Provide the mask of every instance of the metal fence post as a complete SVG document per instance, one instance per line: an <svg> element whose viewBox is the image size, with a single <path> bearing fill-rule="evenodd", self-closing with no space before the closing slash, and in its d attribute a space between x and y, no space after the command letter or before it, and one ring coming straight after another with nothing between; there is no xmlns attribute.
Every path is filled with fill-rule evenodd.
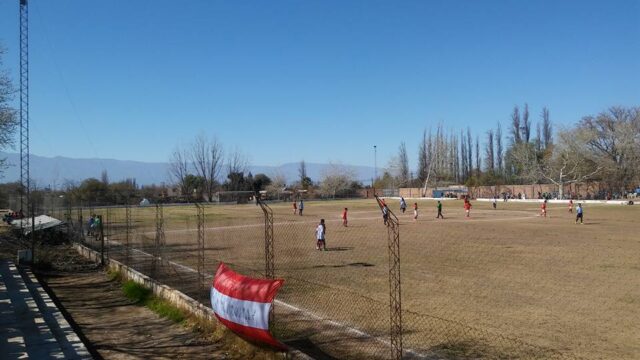
<svg viewBox="0 0 640 360"><path fill-rule="evenodd" d="M273 213L272 209L261 200L258 197L256 201L257 201L261 208L264 214L265 228L265 234L264 238L265 242L265 277L272 280L275 276L274 242L273 229Z"/></svg>
<svg viewBox="0 0 640 360"><path fill-rule="evenodd" d="M153 277L157 279L157 274L158 260L162 265L161 251L161 247L165 244L164 223L163 212L163 208L162 204L156 203L156 231L154 245L152 265L152 271Z"/></svg>
<svg viewBox="0 0 640 360"><path fill-rule="evenodd" d="M97 215L97 218L99 222L99 230L98 228L101 246L101 252L100 250L101 256L101 265L104 266L105 264L105 259L104 255L105 253L104 232L104 226L103 219L102 215Z"/></svg>
<svg viewBox="0 0 640 360"><path fill-rule="evenodd" d="M125 218L126 216L125 223L126 223L125 228L125 263L128 267L129 266L130 258L130 247L131 225L131 208L129 204L125 205Z"/></svg>
<svg viewBox="0 0 640 360"><path fill-rule="evenodd" d="M390 302L390 331L391 359L401 359L403 355L402 330L402 312L400 264L400 246L399 223L398 218L387 208L386 210L388 214L386 226L387 226L388 251L389 257L389 280ZM376 195L376 199L381 210L387 205Z"/></svg>
<svg viewBox="0 0 640 360"><path fill-rule="evenodd" d="M205 222L204 207L200 204L196 203L197 217L198 239L197 237L198 245L198 261L197 266L199 287L200 295L204 293L205 288L204 283L204 277L205 267L204 263L205 259Z"/></svg>
<svg viewBox="0 0 640 360"><path fill-rule="evenodd" d="M31 257L32 255L32 263L36 264L35 249L35 245L36 241L35 234L35 206L33 200L31 203L31 248L32 252Z"/></svg>
<svg viewBox="0 0 640 360"><path fill-rule="evenodd" d="M108 260L110 257L110 242L112 234L111 228L112 216L111 209L107 207L106 212L105 226L106 228L106 243L105 250L107 258Z"/></svg>

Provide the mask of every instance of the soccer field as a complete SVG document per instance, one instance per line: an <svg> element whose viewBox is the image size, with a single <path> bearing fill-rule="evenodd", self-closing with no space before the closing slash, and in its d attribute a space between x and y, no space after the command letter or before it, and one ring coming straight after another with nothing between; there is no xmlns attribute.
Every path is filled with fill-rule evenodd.
<svg viewBox="0 0 640 360"><path fill-rule="evenodd" d="M566 205L549 205L547 219L539 216L539 203L499 203L495 211L488 202L474 202L470 218L465 218L461 201L443 201L445 220L435 219L435 201L417 200L420 213L417 221L413 221L413 212L400 213L397 200L388 199L387 203L400 220L400 234L404 348L412 350L406 356L435 355L446 357L557 358L568 357L632 359L640 357L640 246L640 206L585 205L585 225L576 225ZM280 337L338 358L387 355L385 337L389 328L389 307L387 231L375 200L307 201L303 216L294 215L290 203L273 203L276 276L285 279L285 284L277 298L274 330ZM264 273L264 219L260 207L252 205L206 206L206 271L213 274L219 261L224 261L238 272L258 276ZM164 206L163 227L166 245L161 254L169 262L195 269L197 232L195 208L191 206ZM132 254L132 261L142 261L151 250L155 233L155 208L133 208L131 214L136 227L130 245L140 252ZM110 239L115 245L123 242L123 210L111 209ZM327 252L315 250L314 231L321 217L327 222ZM349 227L342 226L340 216L344 207L349 208ZM185 285L183 277L176 276L172 285ZM112 252L117 259L117 247L112 244ZM410 209L415 200L407 200Z"/></svg>

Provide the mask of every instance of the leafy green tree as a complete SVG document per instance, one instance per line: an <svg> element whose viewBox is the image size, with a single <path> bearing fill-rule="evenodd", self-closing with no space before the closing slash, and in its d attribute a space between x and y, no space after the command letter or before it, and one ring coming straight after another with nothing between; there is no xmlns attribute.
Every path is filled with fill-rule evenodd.
<svg viewBox="0 0 640 360"><path fill-rule="evenodd" d="M109 198L108 199L109 190L108 185L99 180L95 178L90 178L83 180L78 189L80 200L87 204L104 204L108 202Z"/></svg>
<svg viewBox="0 0 640 360"><path fill-rule="evenodd" d="M260 173L255 175L252 180L251 185L253 191L261 191L265 189L272 183L272 180L265 174Z"/></svg>
<svg viewBox="0 0 640 360"><path fill-rule="evenodd" d="M225 189L228 191L244 191L249 190L250 184L247 182L243 172L230 172L227 176L227 180L224 185Z"/></svg>
<svg viewBox="0 0 640 360"><path fill-rule="evenodd" d="M191 174L186 174L188 175L184 176L183 183L181 187L185 191L181 194L189 200L193 200L198 201L202 198L204 193L205 193L207 181L203 177Z"/></svg>

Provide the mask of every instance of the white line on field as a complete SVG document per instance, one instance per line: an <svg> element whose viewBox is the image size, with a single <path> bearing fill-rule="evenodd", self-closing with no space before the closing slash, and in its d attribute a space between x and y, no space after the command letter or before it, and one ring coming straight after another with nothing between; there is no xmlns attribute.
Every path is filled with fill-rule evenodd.
<svg viewBox="0 0 640 360"><path fill-rule="evenodd" d="M428 222L440 222L444 221L448 223L453 222L463 222L498 221L506 221L531 219L539 217L538 215L532 215L520 217L481 218L476 218L472 216L469 218L448 218L441 220L432 220ZM226 226L210 227L204 229L208 231L218 231L263 227L265 223L257 223L255 224L231 225ZM318 220L312 220L310 221L286 221L274 223L273 226L306 224L316 224ZM198 229L180 229L176 230L165 230L165 233L181 233L196 232ZM349 221L382 219L380 215L375 217L351 218ZM405 221L401 221L400 225L416 224L410 218ZM325 221L335 223L343 221L340 219L330 219ZM147 231L142 234L155 234L155 231ZM425 223L421 218L417 223Z"/></svg>

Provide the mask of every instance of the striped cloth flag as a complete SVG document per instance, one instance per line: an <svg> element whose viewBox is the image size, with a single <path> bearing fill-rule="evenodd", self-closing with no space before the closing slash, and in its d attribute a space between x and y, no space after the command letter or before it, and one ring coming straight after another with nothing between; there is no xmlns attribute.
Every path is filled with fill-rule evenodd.
<svg viewBox="0 0 640 360"><path fill-rule="evenodd" d="M269 315L272 308L272 302L277 292L285 280L280 279L274 280L252 278L238 274L221 262L214 277L210 295L213 310L219 321L232 331L246 340L254 343L265 344L279 350L287 350L286 346L273 337L269 330Z"/></svg>

